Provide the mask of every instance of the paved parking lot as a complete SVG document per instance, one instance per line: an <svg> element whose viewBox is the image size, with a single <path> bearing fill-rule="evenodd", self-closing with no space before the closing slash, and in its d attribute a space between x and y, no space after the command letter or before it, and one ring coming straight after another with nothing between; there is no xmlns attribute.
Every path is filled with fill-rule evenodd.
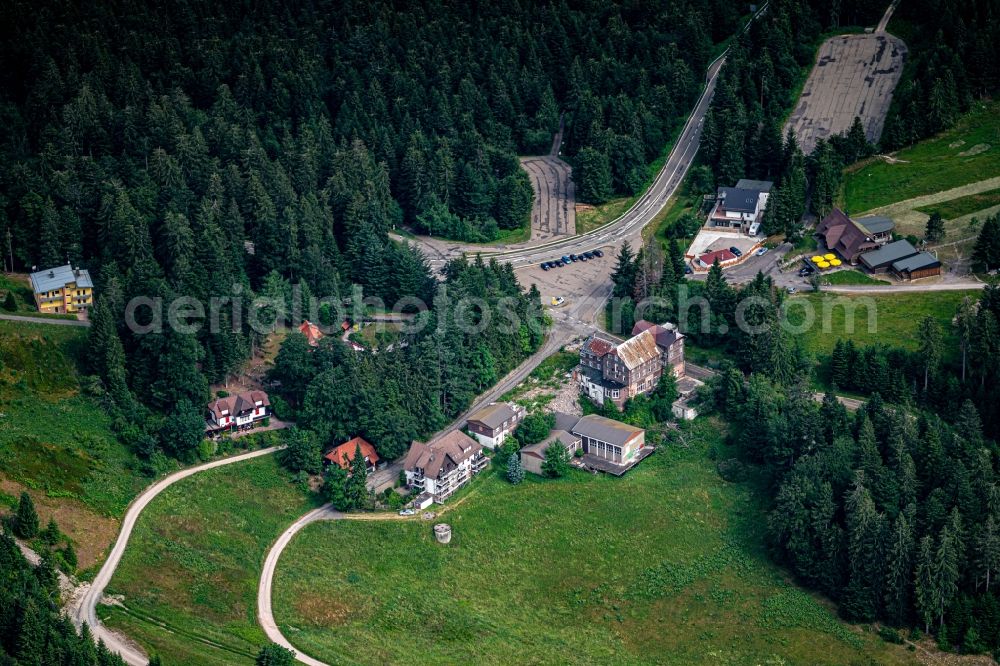
<svg viewBox="0 0 1000 666"><path fill-rule="evenodd" d="M818 140L841 134L849 130L856 116L861 118L867 138L874 143L879 139L895 88L901 77L907 53L906 45L899 38L883 33L874 34L843 35L830 38L821 46L816 63L806 83L797 106L785 127L792 128L804 153L808 154L814 149Z"/></svg>
<svg viewBox="0 0 1000 666"><path fill-rule="evenodd" d="M515 269L521 285L535 284L540 292L543 305L549 306L553 297L562 297L566 299L566 303L558 309L573 309L582 315L597 311L598 306L583 302L596 298L595 290L603 291L600 287L608 285L608 277L615 267L617 248L611 245L601 246L605 256L584 262L577 262L543 271L537 263Z"/></svg>

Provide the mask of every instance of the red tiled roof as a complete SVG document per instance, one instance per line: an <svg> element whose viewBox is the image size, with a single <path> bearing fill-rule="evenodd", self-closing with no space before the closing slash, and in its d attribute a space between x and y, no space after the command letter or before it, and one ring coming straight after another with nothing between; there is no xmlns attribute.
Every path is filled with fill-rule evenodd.
<svg viewBox="0 0 1000 666"><path fill-rule="evenodd" d="M375 465L380 459L375 450L374 446L360 437L355 437L350 440L336 447L326 454L325 459L337 464L343 469L350 470L352 462L354 458L356 450L360 447L361 455L369 460L370 464Z"/></svg>
<svg viewBox="0 0 1000 666"><path fill-rule="evenodd" d="M735 260L736 256L728 249L721 249L714 251L705 253L698 259L706 265L711 266L717 258L721 264L727 261Z"/></svg>
<svg viewBox="0 0 1000 666"><path fill-rule="evenodd" d="M299 330L307 339L308 344L314 347L318 345L320 339L324 337L318 326L307 320L300 325Z"/></svg>

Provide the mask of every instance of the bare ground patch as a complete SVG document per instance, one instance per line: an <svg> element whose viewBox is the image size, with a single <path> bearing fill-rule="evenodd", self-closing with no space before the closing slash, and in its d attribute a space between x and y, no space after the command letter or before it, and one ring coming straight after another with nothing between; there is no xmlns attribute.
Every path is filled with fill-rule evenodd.
<svg viewBox="0 0 1000 666"><path fill-rule="evenodd" d="M96 513L79 500L68 498L49 498L40 492L28 490L35 505L42 526L46 525L50 518L54 518L61 531L73 541L78 558L79 570L86 570L103 560L119 529L119 521ZM21 484L7 478L0 478L0 491L16 497L27 488Z"/></svg>

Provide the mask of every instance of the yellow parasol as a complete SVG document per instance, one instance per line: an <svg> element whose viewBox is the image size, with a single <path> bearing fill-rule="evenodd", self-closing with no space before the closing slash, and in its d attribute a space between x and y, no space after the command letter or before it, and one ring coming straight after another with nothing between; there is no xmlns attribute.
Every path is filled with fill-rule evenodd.
<svg viewBox="0 0 1000 666"><path fill-rule="evenodd" d="M823 261L823 257L818 255L816 256L811 257L811 261L814 263L819 263Z"/></svg>
<svg viewBox="0 0 1000 666"><path fill-rule="evenodd" d="M821 269L825 269L830 267L830 263L826 261L822 261L817 263L817 266Z"/></svg>
<svg viewBox="0 0 1000 666"><path fill-rule="evenodd" d="M832 259L829 263L834 267L842 265L842 261L838 259Z"/></svg>
<svg viewBox="0 0 1000 666"><path fill-rule="evenodd" d="M828 253L823 256L824 260L831 261L836 259L836 255L832 253Z"/></svg>

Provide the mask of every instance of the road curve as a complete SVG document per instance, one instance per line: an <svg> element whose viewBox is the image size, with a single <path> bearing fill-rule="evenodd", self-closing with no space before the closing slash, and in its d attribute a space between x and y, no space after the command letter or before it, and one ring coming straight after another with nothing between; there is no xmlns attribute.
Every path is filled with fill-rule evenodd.
<svg viewBox="0 0 1000 666"><path fill-rule="evenodd" d="M310 666L329 666L323 662L301 653L288 641L278 628L273 616L272 599L273 576L279 559L283 551L293 537L307 525L320 520L335 520L343 518L343 514L328 504L311 511L300 518L282 533L268 552L264 563L258 587L257 606L257 620L270 641L294 652L297 660Z"/></svg>
<svg viewBox="0 0 1000 666"><path fill-rule="evenodd" d="M199 465L173 473L151 485L132 502L125 514L118 537L108 557L87 590L67 612L78 629L85 621L89 626L95 640L102 639L110 651L119 653L129 666L147 666L148 657L118 634L111 631L100 622L96 613L96 608L121 559L138 518L147 505L161 492L175 483L199 472L271 454L284 447L279 446L257 450Z"/></svg>

